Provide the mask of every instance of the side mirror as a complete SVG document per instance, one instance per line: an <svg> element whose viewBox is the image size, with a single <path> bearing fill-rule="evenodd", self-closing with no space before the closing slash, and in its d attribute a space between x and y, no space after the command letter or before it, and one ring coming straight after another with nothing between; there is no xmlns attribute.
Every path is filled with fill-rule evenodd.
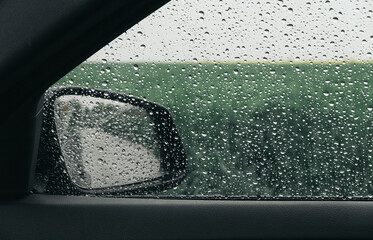
<svg viewBox="0 0 373 240"><path fill-rule="evenodd" d="M186 157L182 142L168 110L160 105L141 99L107 91L89 88L71 87L61 87L48 90L45 95L43 114L43 120L37 168L37 183L44 182L45 192L57 194L130 194L152 193L176 186L186 176Z"/></svg>

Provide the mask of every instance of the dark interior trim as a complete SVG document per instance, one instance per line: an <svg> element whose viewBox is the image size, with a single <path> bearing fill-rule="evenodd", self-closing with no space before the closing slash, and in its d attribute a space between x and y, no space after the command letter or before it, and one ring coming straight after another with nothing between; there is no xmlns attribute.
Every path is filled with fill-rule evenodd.
<svg viewBox="0 0 373 240"><path fill-rule="evenodd" d="M371 238L373 234L373 202L362 202L300 201L241 201L195 200L141 199L137 198L106 198L71 196L40 195L35 194L16 201L2 201L0 205L1 220L0 225L0 238L5 239L31 239L58 239L310 239L317 238L358 239Z"/></svg>

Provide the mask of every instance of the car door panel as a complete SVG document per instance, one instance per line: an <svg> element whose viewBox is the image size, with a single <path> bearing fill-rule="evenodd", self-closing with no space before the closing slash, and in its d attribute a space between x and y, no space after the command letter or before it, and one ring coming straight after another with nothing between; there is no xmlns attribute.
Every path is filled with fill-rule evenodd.
<svg viewBox="0 0 373 240"><path fill-rule="evenodd" d="M309 239L328 238L349 239L370 238L373 233L373 203L360 201L343 202L319 201L249 201L174 199L85 197L86 196L60 196L36 194L17 200L1 202L0 209L2 220L0 226L0 235L2 239L144 239Z"/></svg>

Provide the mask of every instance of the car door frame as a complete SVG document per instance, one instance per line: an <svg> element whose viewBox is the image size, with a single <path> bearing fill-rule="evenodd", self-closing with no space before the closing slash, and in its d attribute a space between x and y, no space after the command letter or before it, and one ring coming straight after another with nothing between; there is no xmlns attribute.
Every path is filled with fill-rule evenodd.
<svg viewBox="0 0 373 240"><path fill-rule="evenodd" d="M0 210L0 239L89 239L258 239L293 238L371 238L373 231L373 202L368 200L362 201L279 201L241 200L208 200L198 199L118 198L30 194L35 166L41 120L36 117L41 108L38 101L45 90L81 62L124 31L168 1L144 0L115 0L111 1L97 0L72 0L50 1L3 0L0 4L0 80L0 99L4 106L0 120Z"/></svg>

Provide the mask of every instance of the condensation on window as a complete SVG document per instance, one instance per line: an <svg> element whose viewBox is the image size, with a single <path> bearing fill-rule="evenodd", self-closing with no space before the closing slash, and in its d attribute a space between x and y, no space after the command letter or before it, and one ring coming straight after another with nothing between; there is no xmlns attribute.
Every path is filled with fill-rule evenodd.
<svg viewBox="0 0 373 240"><path fill-rule="evenodd" d="M140 97L162 104L171 111L181 135L188 158L188 175L180 185L158 195L191 196L343 197L373 196L373 59L372 55L373 37L373 6L371 1L300 1L296 0L262 1L208 1L172 1L124 33L60 80L57 85L86 86L110 90Z"/></svg>

